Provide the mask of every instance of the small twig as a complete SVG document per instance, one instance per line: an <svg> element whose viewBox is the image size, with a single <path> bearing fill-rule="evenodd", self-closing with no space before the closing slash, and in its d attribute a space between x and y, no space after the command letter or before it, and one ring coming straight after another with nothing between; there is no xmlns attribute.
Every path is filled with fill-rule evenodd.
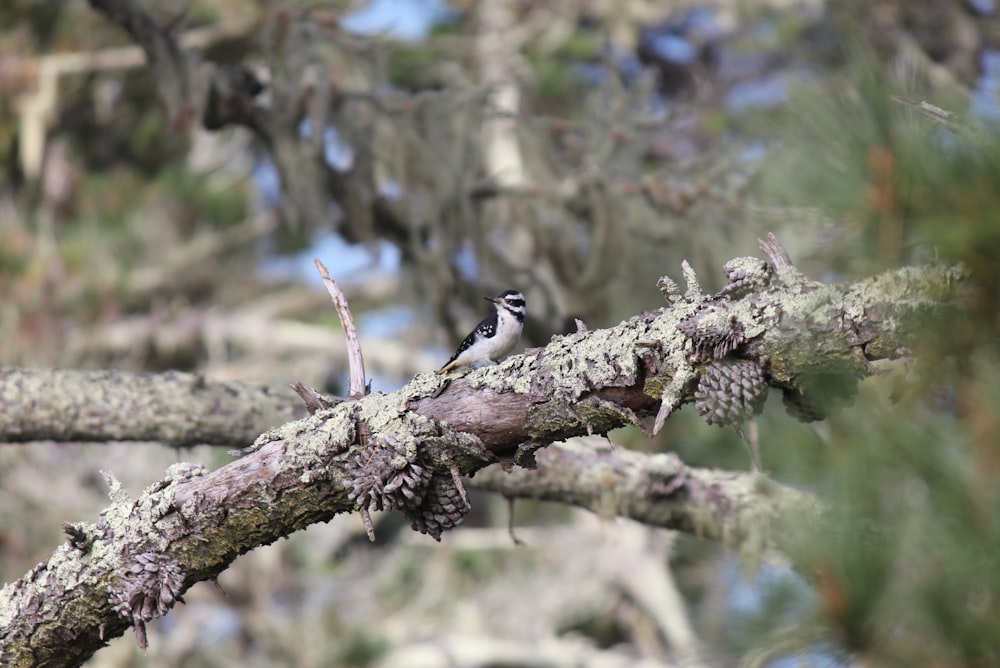
<svg viewBox="0 0 1000 668"><path fill-rule="evenodd" d="M516 536L515 532L514 509L515 498L511 496L505 496L508 507L508 533L510 538L516 546L522 546L526 544Z"/></svg>
<svg viewBox="0 0 1000 668"><path fill-rule="evenodd" d="M327 402L312 388L300 382L296 382L290 386L303 401L310 415L324 408L330 407L329 401Z"/></svg>
<svg viewBox="0 0 1000 668"><path fill-rule="evenodd" d="M651 434L656 435L661 430L667 418L668 418L675 408L669 397L665 395L662 400L656 416L655 415L654 424Z"/></svg>
<svg viewBox="0 0 1000 668"><path fill-rule="evenodd" d="M749 438L740 425L734 427L737 434L744 445L751 459L751 469L753 473L762 473L763 470L760 458L759 447L759 434L755 423L751 421L750 426L751 434Z"/></svg>
<svg viewBox="0 0 1000 668"><path fill-rule="evenodd" d="M460 472L456 466L452 465L449 468L453 481L467 509L471 510L472 506L469 500L467 492L463 482L462 481Z"/></svg>
<svg viewBox="0 0 1000 668"><path fill-rule="evenodd" d="M690 302L697 302L702 300L703 296L703 292L698 279L696 273L686 259L682 261L682 274L687 285L685 296Z"/></svg>
<svg viewBox="0 0 1000 668"><path fill-rule="evenodd" d="M345 296L337 283L329 274L327 269L317 257L314 261L337 311L343 327L346 339L350 373L349 397L356 399L366 395L368 387L366 381L364 362L356 328Z"/></svg>
<svg viewBox="0 0 1000 668"><path fill-rule="evenodd" d="M369 513L366 508L360 508L359 511L368 537L371 543L376 541L376 537L373 524Z"/></svg>
<svg viewBox="0 0 1000 668"><path fill-rule="evenodd" d="M759 248L768 255L775 270L788 266L793 266L792 259L787 251L773 233L768 233L767 241L758 239Z"/></svg>
<svg viewBox="0 0 1000 668"><path fill-rule="evenodd" d="M682 298L679 287L675 281L668 276L661 276L657 283L657 287L668 303L672 305L678 303Z"/></svg>

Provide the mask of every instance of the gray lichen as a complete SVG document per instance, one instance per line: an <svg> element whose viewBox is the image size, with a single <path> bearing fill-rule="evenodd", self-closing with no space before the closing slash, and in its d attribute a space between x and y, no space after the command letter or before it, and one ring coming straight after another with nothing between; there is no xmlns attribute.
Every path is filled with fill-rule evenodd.
<svg viewBox="0 0 1000 668"><path fill-rule="evenodd" d="M728 281L727 285L720 291L720 295L724 295L733 298L738 298L767 284L773 273L773 268L767 261L754 257L739 257L726 262L723 269Z"/></svg>
<svg viewBox="0 0 1000 668"><path fill-rule="evenodd" d="M349 491L349 497L366 516L369 511L395 509L401 511L410 519L415 529L439 539L441 532L460 523L468 509L465 492L457 472L461 470L475 470L493 459L474 435L445 429L433 421L408 409L409 401L428 389L426 379L419 378L396 394L370 399L371 395L357 403L353 416L357 424L357 442L339 463L344 473L344 485ZM373 535L371 524L366 522L369 534Z"/></svg>
<svg viewBox="0 0 1000 668"><path fill-rule="evenodd" d="M714 305L707 305L678 323L678 328L687 338L687 351L693 361L716 359L726 356L746 341L744 326L732 310Z"/></svg>
<svg viewBox="0 0 1000 668"><path fill-rule="evenodd" d="M474 389L482 387L525 394L530 391L532 371L536 362L535 355L513 355L498 364L487 365L469 372L465 378Z"/></svg>

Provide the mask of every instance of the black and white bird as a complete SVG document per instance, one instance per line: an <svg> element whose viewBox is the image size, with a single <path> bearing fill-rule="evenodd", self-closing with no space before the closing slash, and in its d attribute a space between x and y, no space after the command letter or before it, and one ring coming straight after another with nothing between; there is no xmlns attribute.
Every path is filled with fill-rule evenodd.
<svg viewBox="0 0 1000 668"><path fill-rule="evenodd" d="M495 362L511 351L518 342L522 332L526 310L524 295L516 290L506 290L496 297L484 298L493 303L495 310L480 322L472 332L465 338L449 361L436 373L444 374L460 366L469 366L482 362Z"/></svg>

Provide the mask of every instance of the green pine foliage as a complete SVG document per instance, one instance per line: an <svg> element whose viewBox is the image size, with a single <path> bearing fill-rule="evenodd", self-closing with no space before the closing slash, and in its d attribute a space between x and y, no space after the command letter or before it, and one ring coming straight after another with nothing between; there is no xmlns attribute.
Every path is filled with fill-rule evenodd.
<svg viewBox="0 0 1000 668"><path fill-rule="evenodd" d="M961 262L972 273L970 308L959 321L928 322L922 343L863 384L856 402L815 427L821 443L771 445L765 452L766 467L814 489L829 509L822 524L803 528L790 553L795 570L813 584L813 613L760 637L760 656L788 655L790 637L798 653L824 642L865 665L997 665L1000 661L1000 580L996 555L1000 553L1000 395L997 318L1000 307L1000 189L1000 140L995 129L974 118L952 115L948 124L935 124L915 107L892 100L893 93L919 102L928 92L899 87L870 60L860 58L825 88L802 94L789 111L790 129L764 184L768 197L818 208L837 224L828 229L830 244L815 255L833 278L850 279L890 267L923 262Z"/></svg>

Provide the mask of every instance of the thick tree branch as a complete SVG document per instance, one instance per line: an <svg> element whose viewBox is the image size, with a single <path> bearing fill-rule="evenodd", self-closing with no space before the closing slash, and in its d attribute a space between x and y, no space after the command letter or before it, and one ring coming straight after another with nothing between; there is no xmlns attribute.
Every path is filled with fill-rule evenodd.
<svg viewBox="0 0 1000 668"><path fill-rule="evenodd" d="M684 336L672 323L686 321L698 308L676 307L646 314L608 330L586 331L555 339L548 346L511 359L501 367L455 378L444 390L415 398L412 408L426 416L475 433L491 451L507 455L522 443L606 430L646 416L660 403L670 372L669 348L694 347L698 328L685 325L696 337ZM107 371L33 370L0 369L0 443L39 440L77 441L150 440L176 446L204 443L243 447L264 429L303 414L292 395L259 384L211 382L192 374L173 373L152 375ZM755 356L767 361L770 383L783 389L803 385L824 370L834 374L868 374L867 361L899 355L917 338L923 323L941 319L960 306L961 271L954 268L908 268L890 272L848 287L823 285L803 279L791 266L777 271L792 279L782 287L773 285L737 300L706 300L710 313L732 331L734 317L743 328L742 358ZM546 414L557 413L557 402L576 394L576 404L567 422L545 423ZM772 324L760 327L760 311ZM693 400L688 386L681 403ZM758 299L770 290L766 303Z"/></svg>
<svg viewBox="0 0 1000 668"><path fill-rule="evenodd" d="M534 451L552 442L633 423L647 427L655 415L665 416L690 401L709 422L735 425L757 410L769 385L795 394L799 415L815 419L815 411L804 409L816 379L830 373L856 377L869 373L868 360L895 355L915 340L926 321L948 315L961 306L962 272L952 268L907 268L845 288L808 281L791 266L740 257L725 265L729 283L717 296L703 296L692 268L684 267L688 288L683 295L669 278L660 282L671 307L647 312L613 327L554 338L548 346L457 378L422 373L395 394L375 393L329 408L261 435L244 457L213 472L188 464L178 464L136 500L128 499L112 479L112 504L95 524L78 523L67 528L70 539L49 560L0 592L0 661L12 664L77 665L111 638L133 625L142 644L145 623L165 613L193 583L216 576L238 555L341 512L395 508L407 514L416 529L436 537L460 522L467 509L455 473L471 474L495 460L532 465ZM621 511L738 544L768 543L769 511L760 511L761 499L780 508L792 505L793 493L754 486L739 476L724 485L720 474L673 471L670 459L642 460L624 480L646 475L653 489L624 503ZM733 514L721 497L729 495L751 515ZM758 533L739 538L739 532L751 530L755 512L764 518ZM565 498L589 504L586 492L565 491ZM98 410L90 420L104 420L107 408ZM690 517L695 510L705 514L706 520ZM661 503L676 496L675 506Z"/></svg>

